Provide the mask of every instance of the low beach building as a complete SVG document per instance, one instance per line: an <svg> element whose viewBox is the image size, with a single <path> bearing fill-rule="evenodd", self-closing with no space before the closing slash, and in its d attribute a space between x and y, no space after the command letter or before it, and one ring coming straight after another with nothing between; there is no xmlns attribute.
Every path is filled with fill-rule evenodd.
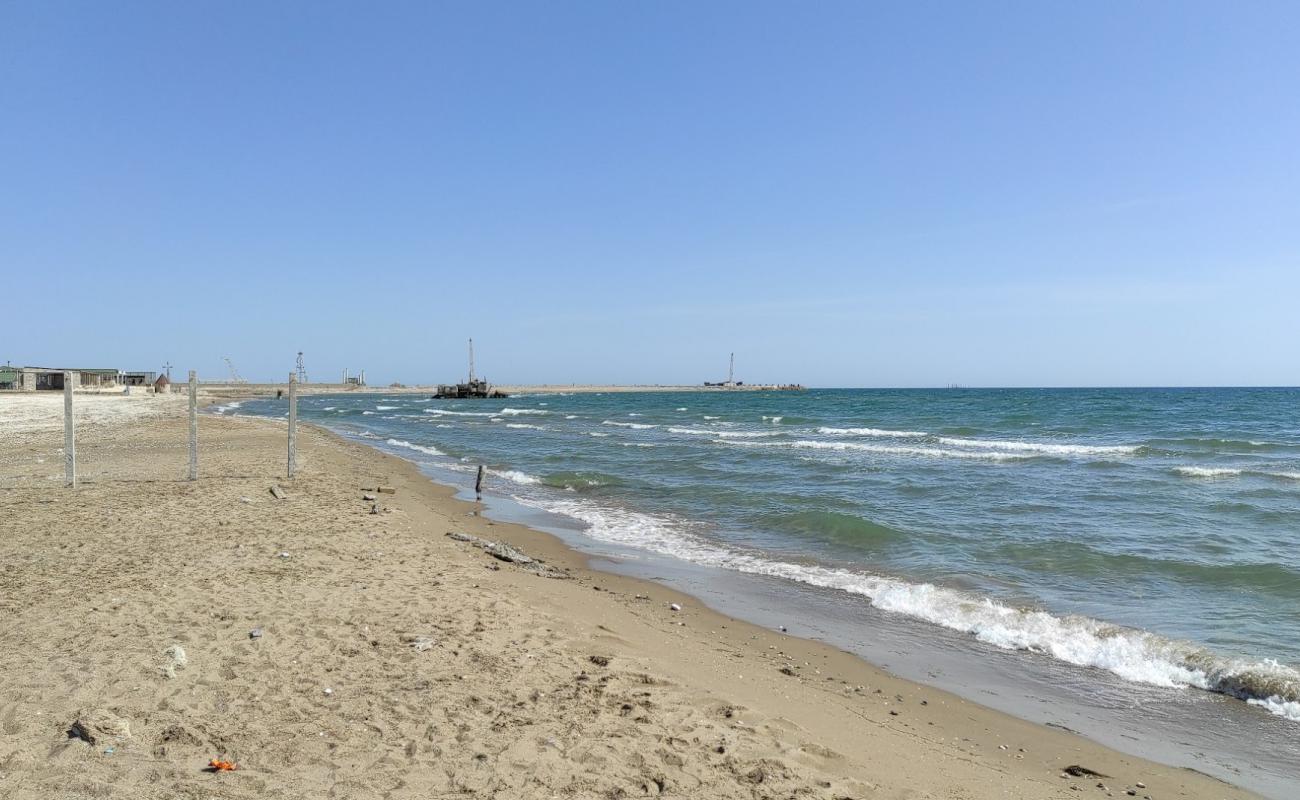
<svg viewBox="0 0 1300 800"><path fill-rule="evenodd" d="M0 390L19 391L61 391L64 387L66 374L70 375L75 389L93 389L112 388L123 385L150 385L154 373L124 373L117 369L103 368L58 368L23 366L2 366L0 370ZM124 383L124 376L132 376L138 383Z"/></svg>

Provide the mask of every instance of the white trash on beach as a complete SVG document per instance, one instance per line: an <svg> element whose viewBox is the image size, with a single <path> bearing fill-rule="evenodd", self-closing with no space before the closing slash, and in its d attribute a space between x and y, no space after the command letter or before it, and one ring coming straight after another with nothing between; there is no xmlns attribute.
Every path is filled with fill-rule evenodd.
<svg viewBox="0 0 1300 800"><path fill-rule="evenodd" d="M676 612L682 610L682 605L675 603L671 603L669 606L670 610Z"/></svg>
<svg viewBox="0 0 1300 800"><path fill-rule="evenodd" d="M166 660L162 668L163 674L168 678L175 678L177 670L185 667L188 663L188 659L185 649L179 644L173 644L164 651L164 656Z"/></svg>

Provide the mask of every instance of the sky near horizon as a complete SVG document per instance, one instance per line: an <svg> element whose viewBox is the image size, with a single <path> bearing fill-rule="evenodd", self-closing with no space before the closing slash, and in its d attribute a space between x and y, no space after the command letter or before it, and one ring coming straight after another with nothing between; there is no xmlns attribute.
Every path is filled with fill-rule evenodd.
<svg viewBox="0 0 1300 800"><path fill-rule="evenodd" d="M316 382L364 368L371 383L448 381L464 373L465 338L475 337L480 372L498 383L692 383L723 378L733 350L740 380L830 386L1300 385L1300 46L1300 4L1280 2L573 3L281 2L0 2L0 268L7 296L0 314L0 362L158 370L164 361L220 379L228 355L247 379L284 379L300 349Z"/></svg>

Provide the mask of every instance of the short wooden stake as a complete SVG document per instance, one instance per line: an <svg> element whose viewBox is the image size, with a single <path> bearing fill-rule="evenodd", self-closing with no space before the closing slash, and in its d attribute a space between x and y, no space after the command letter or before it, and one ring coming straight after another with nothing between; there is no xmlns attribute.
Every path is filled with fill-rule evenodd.
<svg viewBox="0 0 1300 800"><path fill-rule="evenodd" d="M475 486L476 498L477 500L481 501L482 497L482 489L485 472L485 467L481 464L478 468Z"/></svg>

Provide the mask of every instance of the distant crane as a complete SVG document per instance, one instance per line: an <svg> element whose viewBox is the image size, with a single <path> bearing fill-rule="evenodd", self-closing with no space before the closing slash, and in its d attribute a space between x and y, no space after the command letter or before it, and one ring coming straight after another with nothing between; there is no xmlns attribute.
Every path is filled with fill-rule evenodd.
<svg viewBox="0 0 1300 800"><path fill-rule="evenodd" d="M304 384L308 382L307 374L305 370L304 359L304 355L302 351L298 351L297 355L296 364L297 380L299 384Z"/></svg>
<svg viewBox="0 0 1300 800"><path fill-rule="evenodd" d="M231 383L242 384L248 382L239 375L230 357L226 356L223 359L228 367Z"/></svg>

